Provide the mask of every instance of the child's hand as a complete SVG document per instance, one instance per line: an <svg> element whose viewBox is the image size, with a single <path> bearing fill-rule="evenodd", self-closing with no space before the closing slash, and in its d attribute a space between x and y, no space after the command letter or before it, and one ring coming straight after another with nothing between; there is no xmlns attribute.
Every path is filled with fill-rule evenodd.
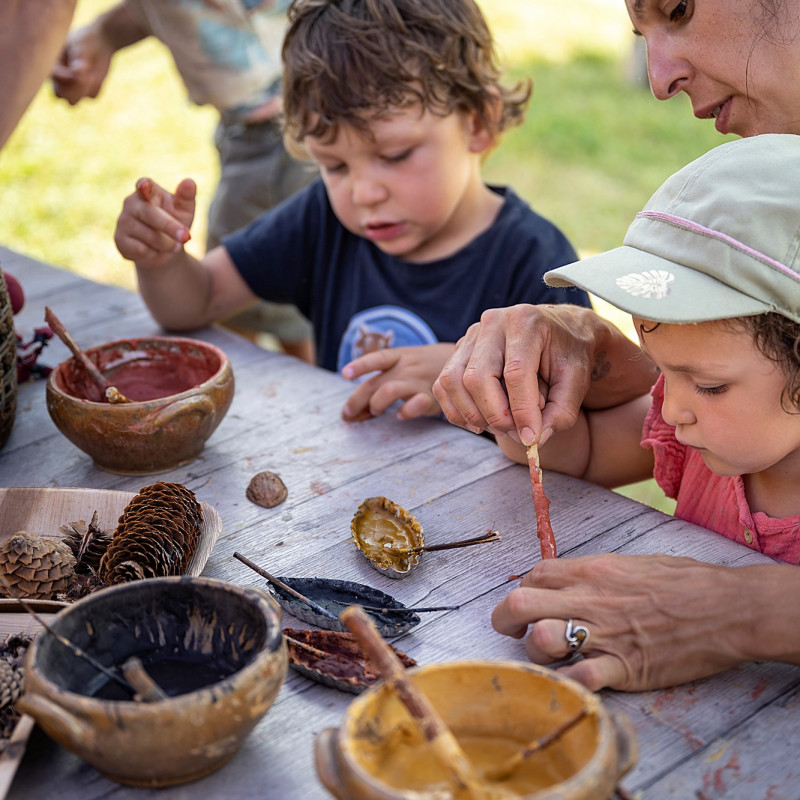
<svg viewBox="0 0 800 800"><path fill-rule="evenodd" d="M115 242L120 253L126 258L136 262L138 267L158 267L164 265L179 252L190 238L189 229L193 221L195 210L196 184L190 179L184 179L178 185L173 195L147 178L141 178L137 183L136 191L125 199L122 211L118 219L115 235Z"/></svg>
<svg viewBox="0 0 800 800"><path fill-rule="evenodd" d="M380 373L361 384L346 402L342 410L342 415L345 420L351 421L379 415L397 400L404 401L397 413L397 419L406 420L421 416L437 416L441 410L432 393L432 385L454 348L452 343L384 349L369 353L347 364L342 370L343 377L351 380L376 371Z"/></svg>

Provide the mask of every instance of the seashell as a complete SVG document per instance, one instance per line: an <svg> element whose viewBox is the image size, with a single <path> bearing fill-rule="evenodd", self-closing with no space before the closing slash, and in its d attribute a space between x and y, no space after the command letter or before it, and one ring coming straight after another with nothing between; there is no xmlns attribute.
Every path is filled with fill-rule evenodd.
<svg viewBox="0 0 800 800"><path fill-rule="evenodd" d="M308 623L327 630L342 632L347 628L339 619L339 614L349 605L361 605L372 619L382 636L391 637L401 635L420 623L420 616L412 610L406 608L393 597L377 589L363 584L333 579L315 578L280 577L276 579L312 602L306 602L291 594L276 583L269 582L269 590L281 607L288 613Z"/></svg>
<svg viewBox="0 0 800 800"><path fill-rule="evenodd" d="M346 632L323 630L300 630L284 627L283 632L287 647L290 666L303 675L319 683L347 692L358 694L381 680L381 675L372 665L353 634ZM416 666L417 662L395 648L389 645L406 668Z"/></svg>
<svg viewBox="0 0 800 800"><path fill-rule="evenodd" d="M367 558L372 566L383 574L393 578L404 578L418 562L418 553L410 551L424 546L424 539L421 525L413 515L393 502L382 496L369 498L363 501L357 510L351 522L351 530L354 542L359 549Z"/></svg>

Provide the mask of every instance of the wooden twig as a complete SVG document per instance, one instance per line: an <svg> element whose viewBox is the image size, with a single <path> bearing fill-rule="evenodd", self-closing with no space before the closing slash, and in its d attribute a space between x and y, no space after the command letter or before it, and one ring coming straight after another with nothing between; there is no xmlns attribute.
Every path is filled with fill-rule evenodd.
<svg viewBox="0 0 800 800"><path fill-rule="evenodd" d="M500 540L500 532L491 530L486 533L479 536L463 540L433 545L427 545L409 548L403 548L393 549L392 552L407 554L413 554L459 548L480 544L498 541Z"/></svg>
<svg viewBox="0 0 800 800"><path fill-rule="evenodd" d="M394 691L409 713L442 765L450 772L460 788L466 791L476 800L488 800L491 796L489 789L475 772L469 760L455 737L426 696L409 680L404 667L395 653L382 638L368 615L358 606L350 606L340 613L340 619L355 636L384 680Z"/></svg>
<svg viewBox="0 0 800 800"><path fill-rule="evenodd" d="M122 665L122 671L126 679L136 690L135 700L146 702L156 702L167 698L168 696L146 671L140 659L136 656L132 656Z"/></svg>
<svg viewBox="0 0 800 800"><path fill-rule="evenodd" d="M338 619L337 616L301 593L254 563L238 552L234 552L233 556L255 571L275 586L299 600L307 604L314 610L332 619ZM461 606L445 606L410 608L406 607L396 608L381 607L358 604L367 611L377 612L385 614L393 614L418 613L442 611L459 610ZM348 606L354 604L350 602L340 601L330 597L328 600L338 605Z"/></svg>
<svg viewBox="0 0 800 800"><path fill-rule="evenodd" d="M525 747L516 753L504 763L485 772L485 777L491 781L500 781L505 780L513 774L528 758L557 741L575 725L588 715L589 711L584 707L576 714L550 732L534 740Z"/></svg>
<svg viewBox="0 0 800 800"><path fill-rule="evenodd" d="M539 460L538 445L533 443L527 450L532 489L537 525L537 535L540 541L541 558L556 558L557 554L556 542L550 521L549 512L550 500L546 497L542 481L542 472Z"/></svg>
<svg viewBox="0 0 800 800"><path fill-rule="evenodd" d="M271 583L285 592L308 605L314 611L328 618L336 620L337 616L279 579L272 575L238 552L234 552L234 557L252 569Z"/></svg>
<svg viewBox="0 0 800 800"><path fill-rule="evenodd" d="M53 331L69 349L73 355L81 364L97 387L110 403L127 403L131 401L114 388L97 367L79 346L62 323L49 307L45 307L45 320Z"/></svg>

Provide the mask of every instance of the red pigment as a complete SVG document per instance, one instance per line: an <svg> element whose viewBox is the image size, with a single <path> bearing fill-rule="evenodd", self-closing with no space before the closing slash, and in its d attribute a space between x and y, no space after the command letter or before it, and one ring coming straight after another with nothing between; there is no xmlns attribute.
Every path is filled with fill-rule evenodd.
<svg viewBox="0 0 800 800"><path fill-rule="evenodd" d="M221 365L215 354L194 347L188 348L175 343L168 346L154 346L150 343L124 343L109 349L91 352L90 356L109 383L128 399L136 401L146 401L178 394L204 383L217 373ZM66 369L62 370L59 383L64 391L76 398L105 403L105 397L83 368L74 359L66 363Z"/></svg>

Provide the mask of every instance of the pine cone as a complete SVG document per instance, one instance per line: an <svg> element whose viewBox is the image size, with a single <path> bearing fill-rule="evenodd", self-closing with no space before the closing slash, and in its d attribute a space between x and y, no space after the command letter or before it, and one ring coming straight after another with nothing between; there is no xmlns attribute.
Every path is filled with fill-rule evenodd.
<svg viewBox="0 0 800 800"><path fill-rule="evenodd" d="M24 685L24 671L20 668L14 666L9 660L4 657L0 657L0 710L15 704L22 693Z"/></svg>
<svg viewBox="0 0 800 800"><path fill-rule="evenodd" d="M81 575L88 574L95 575L98 571L101 558L105 553L113 537L113 532L101 529L98 524L98 513L95 511L89 524L82 520L65 524L60 527L60 531L66 535L61 541L70 548L76 558L76 573Z"/></svg>
<svg viewBox="0 0 800 800"><path fill-rule="evenodd" d="M138 579L183 574L198 545L202 527L202 511L193 492L181 484L160 482L144 488L132 499L121 515L113 539L100 563L100 579L108 585Z"/></svg>
<svg viewBox="0 0 800 800"><path fill-rule="evenodd" d="M6 580L1 587L3 596L19 597L35 599L53 599L57 593L67 589L75 573L75 559L70 549L62 543L47 539L25 531L19 531L0 546L0 572Z"/></svg>

